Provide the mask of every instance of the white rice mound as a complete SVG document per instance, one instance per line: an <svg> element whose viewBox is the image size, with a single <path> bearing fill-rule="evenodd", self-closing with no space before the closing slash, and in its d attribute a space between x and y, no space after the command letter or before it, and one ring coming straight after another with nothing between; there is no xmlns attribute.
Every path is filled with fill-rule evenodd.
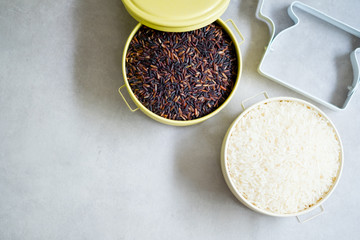
<svg viewBox="0 0 360 240"><path fill-rule="evenodd" d="M334 184L340 168L341 154L341 145L334 128L329 121L316 110L299 102L288 100L278 100L264 103L253 109L240 118L231 131L226 150L226 165L232 184L243 197L251 204L263 210L277 214L289 214L298 213L312 206L325 197Z"/></svg>

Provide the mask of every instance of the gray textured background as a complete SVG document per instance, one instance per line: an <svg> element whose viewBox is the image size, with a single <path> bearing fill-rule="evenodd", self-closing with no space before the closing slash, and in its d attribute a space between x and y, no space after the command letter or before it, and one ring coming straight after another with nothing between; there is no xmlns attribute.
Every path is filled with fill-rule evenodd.
<svg viewBox="0 0 360 240"><path fill-rule="evenodd" d="M299 224L295 218L274 218L258 214L246 208L233 197L223 179L220 167L220 152L222 140L229 125L241 111L240 103L244 99L265 90L272 96L289 96L305 98L259 75L256 70L270 36L267 25L255 18L257 1L232 1L221 19L233 18L246 39L241 48L244 63L240 86L234 97L227 107L216 116L201 124L184 128L173 127L157 123L140 112L130 113L116 90L123 84L121 66L122 51L128 36L136 24L119 0L76 0L62 1L40 0L0 0L0 239L205 239L358 239L360 234L359 158L360 154L360 92L356 93L348 108L342 112L335 112L318 105L333 120L341 135L345 151L345 165L340 183L333 194L325 203L326 213L306 224ZM315 7L360 26L360 20L358 16L359 1L325 1L313 3ZM268 1L265 10L274 17L280 29L290 25L285 6L291 1Z"/></svg>

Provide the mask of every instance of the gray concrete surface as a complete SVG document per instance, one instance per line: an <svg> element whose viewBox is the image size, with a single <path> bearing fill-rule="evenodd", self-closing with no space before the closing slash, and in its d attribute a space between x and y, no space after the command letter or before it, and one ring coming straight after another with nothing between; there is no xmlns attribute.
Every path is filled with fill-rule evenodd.
<svg viewBox="0 0 360 240"><path fill-rule="evenodd" d="M360 232L360 177L360 91L356 94L346 111L335 112L318 105L333 120L342 138L345 152L345 164L341 180L334 193L325 203L326 213L305 224L299 224L295 218L274 218L255 213L239 203L226 186L220 167L220 152L222 140L229 125L241 111L241 100L265 90L272 96L289 96L307 99L259 75L257 68L269 39L269 31L266 25L254 17L258 1L231 1L229 8L223 15L222 19L233 18L246 39L241 48L244 63L240 86L234 97L227 107L216 116L201 124L183 128L172 127L158 123L139 112L131 113L116 91L123 83L121 65L123 48L128 37L137 22L128 14L120 0L77 0L61 1L39 0L0 0L0 240L21 239L31 240L50 239L276 239L358 239ZM360 26L357 1L324 1L315 5L336 15L344 16ZM285 1L269 1L265 9L274 17L286 18L284 11Z"/></svg>

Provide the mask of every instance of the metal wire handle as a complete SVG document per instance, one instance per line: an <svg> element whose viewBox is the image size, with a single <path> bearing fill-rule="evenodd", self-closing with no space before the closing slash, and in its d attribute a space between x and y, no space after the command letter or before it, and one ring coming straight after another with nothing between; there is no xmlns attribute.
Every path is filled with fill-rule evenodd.
<svg viewBox="0 0 360 240"><path fill-rule="evenodd" d="M125 84L121 86L118 90L119 93L130 110L132 112L134 112L138 110L140 108L133 109L129 104L125 98L121 91L121 89L125 87L126 86Z"/></svg>
<svg viewBox="0 0 360 240"><path fill-rule="evenodd" d="M318 213L310 217L303 220L300 219L299 216L296 216L297 219L299 223L304 223L313 219L324 213L325 210L323 206L321 204L319 207L321 211Z"/></svg>
<svg viewBox="0 0 360 240"><path fill-rule="evenodd" d="M254 98L259 96L260 95L264 95L264 96L267 100L269 97L266 91L264 91L260 93L246 99L242 101L241 105L243 110L245 110L245 108L244 103Z"/></svg>
<svg viewBox="0 0 360 240"><path fill-rule="evenodd" d="M233 27L236 31L242 40L239 44L240 46L243 42L244 44L245 39L244 38L240 31L232 19L229 19L224 22L226 23L230 22L231 23Z"/></svg>

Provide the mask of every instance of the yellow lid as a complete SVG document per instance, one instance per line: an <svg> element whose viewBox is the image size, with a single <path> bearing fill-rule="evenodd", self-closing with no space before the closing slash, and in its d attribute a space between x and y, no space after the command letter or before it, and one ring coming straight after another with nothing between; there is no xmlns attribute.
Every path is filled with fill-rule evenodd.
<svg viewBox="0 0 360 240"><path fill-rule="evenodd" d="M194 30L205 26L213 22L220 17L229 5L230 0L122 0L127 10L136 20L149 27L158 30L172 32L180 32Z"/></svg>

